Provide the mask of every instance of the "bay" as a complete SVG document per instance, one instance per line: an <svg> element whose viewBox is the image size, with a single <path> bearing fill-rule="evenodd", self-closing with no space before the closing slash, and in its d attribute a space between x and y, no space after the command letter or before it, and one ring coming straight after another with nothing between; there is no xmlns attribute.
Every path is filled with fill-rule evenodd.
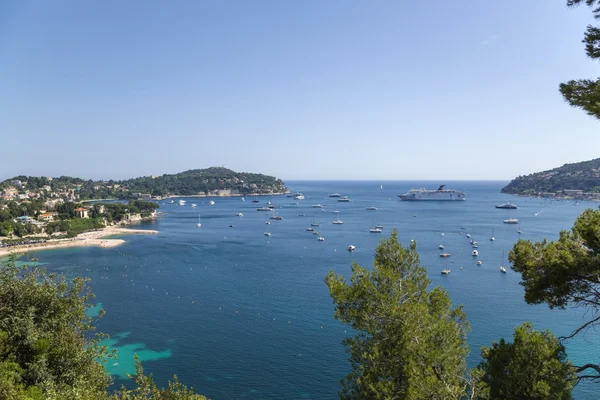
<svg viewBox="0 0 600 400"><path fill-rule="evenodd" d="M455 305L463 304L471 326L469 363L472 367L480 360L479 348L503 337L511 338L515 325L532 320L536 329L548 328L556 335L563 335L587 321L581 309L561 311L525 304L518 274L509 269L506 274L499 273L503 251L506 255L517 239L556 240L561 229L569 229L580 212L598 204L505 196L499 191L507 182L440 182L467 193L466 202L402 202L395 196L414 187L438 188L439 182L377 181L288 181L289 189L302 192L307 199L297 201L281 195L271 198L283 220L269 220L269 213L255 211L269 199L259 196L260 203L252 203L253 197L214 198L211 206L208 198L188 198L185 207L162 200L159 220L138 225L132 229L158 229L159 235L134 235L123 237L128 243L113 249L83 248L42 251L36 255L49 271L90 277L97 301L107 314L97 322L98 330L112 335L108 344L119 349L119 359L106 366L115 377L115 385L129 384L125 374L133 372L133 353L139 354L146 371L152 373L161 386L176 373L181 381L213 399L336 399L340 380L350 369L341 341L350 331L333 318L333 306L323 277L331 269L349 276L352 262L370 266L377 243L395 227L403 244L415 239L422 263L428 268L432 285L446 287ZM600 341L592 331L567 343L568 354L574 362L599 362ZM595 386L582 384L576 388L575 399L593 399ZM315 228L326 239L322 243L306 229L313 219L321 224ZM508 213L493 206L510 200L520 207ZM473 257L467 233L479 242L479 257ZM351 203L341 203L327 196L335 192L351 197ZM516 226L501 223L508 215L520 219L521 236ZM376 223L384 226L382 235L368 232ZM440 243L453 256L440 259ZM444 267L453 270L449 275L439 274ZM353 253L346 250L350 244L357 246ZM343 225L331 224L339 216ZM196 226L200 214L203 227ZM365 210L372 205L377 211ZM320 203L324 208L311 207Z"/></svg>

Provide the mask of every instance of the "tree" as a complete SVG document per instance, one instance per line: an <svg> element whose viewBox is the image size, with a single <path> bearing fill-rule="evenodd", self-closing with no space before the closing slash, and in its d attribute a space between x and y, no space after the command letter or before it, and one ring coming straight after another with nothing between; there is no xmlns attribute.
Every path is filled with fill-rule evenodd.
<svg viewBox="0 0 600 400"><path fill-rule="evenodd" d="M494 342L490 348L483 346L481 355L484 359L477 368L480 372L479 393L479 399L492 399L515 400L526 399L551 400L566 400L571 399L571 391L575 383L575 369L566 358L565 350L561 343L547 330L543 332L535 331L531 323L525 323L515 329L513 344L502 339L498 342Z"/></svg>
<svg viewBox="0 0 600 400"><path fill-rule="evenodd" d="M350 355L352 371L342 382L343 387L340 396L345 399L460 399L465 395L468 383L466 379L466 356L468 352L466 334L469 328L461 307L452 309L450 299L445 290L436 287L429 293L426 288L430 284L425 267L421 267L415 241L405 248L398 241L395 229L389 238L382 241L377 247L373 267L371 271L355 263L352 267L352 274L349 285L345 278L331 271L325 278L335 305L335 317L353 328L357 333L343 341Z"/></svg>
<svg viewBox="0 0 600 400"><path fill-rule="evenodd" d="M145 376L136 356L137 374L132 378L139 387L131 390L124 389L112 395L106 391L112 381L102 364L113 354L98 344L106 335L94 334L93 320L84 313L90 307L93 296L86 280L78 277L70 281L52 274L33 265L16 266L16 260L13 256L0 269L0 399L21 400L150 400L205 400L203 396L197 395L176 380L165 389L156 388L151 376Z"/></svg>
<svg viewBox="0 0 600 400"><path fill-rule="evenodd" d="M581 108L593 117L600 119L600 78L595 80L587 79L572 80L566 83L560 84L559 89L566 101L572 106ZM600 58L600 29L589 24L583 40L586 53L591 59L595 60ZM572 7L584 3L591 7L597 7L593 9L594 17L600 20L600 0L567 0L567 6Z"/></svg>
<svg viewBox="0 0 600 400"><path fill-rule="evenodd" d="M513 270L521 274L522 280L521 284L525 289L525 301L530 304L546 303L551 309L556 308L563 309L569 306L581 307L591 311L589 320L569 335L560 339L568 339L600 323L600 256L600 211L588 209L578 217L571 231L561 231L558 241L552 242L545 241L533 243L529 241L519 240L512 249L509 255ZM576 368L580 379L600 379L600 365L589 363Z"/></svg>

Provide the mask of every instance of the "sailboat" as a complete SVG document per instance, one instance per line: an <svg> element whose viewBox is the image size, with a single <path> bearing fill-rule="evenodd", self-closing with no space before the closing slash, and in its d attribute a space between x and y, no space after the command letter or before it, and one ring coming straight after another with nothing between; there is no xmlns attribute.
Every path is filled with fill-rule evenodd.
<svg viewBox="0 0 600 400"><path fill-rule="evenodd" d="M504 251L503 249L502 255L502 259L500 267L500 271L503 273L506 273L506 269L502 264L504 260Z"/></svg>
<svg viewBox="0 0 600 400"><path fill-rule="evenodd" d="M313 227L318 226L319 226L319 223L315 221L314 216L314 212L313 214L313 218L310 225Z"/></svg>
<svg viewBox="0 0 600 400"><path fill-rule="evenodd" d="M380 185L380 190L383 190L383 185Z"/></svg>
<svg viewBox="0 0 600 400"><path fill-rule="evenodd" d="M337 220L335 220L331 223L336 224L343 224L343 221L339 219L339 211L336 211L337 216Z"/></svg>
<svg viewBox="0 0 600 400"><path fill-rule="evenodd" d="M523 232L520 227L520 224L519 224L517 232L518 234L522 234Z"/></svg>
<svg viewBox="0 0 600 400"><path fill-rule="evenodd" d="M492 234L490 240L491 241L495 241L494 232L494 228L492 228Z"/></svg>
<svg viewBox="0 0 600 400"><path fill-rule="evenodd" d="M199 214L198 216L198 221L196 225L198 226L196 227L201 227L202 223L201 225L201 218Z"/></svg>

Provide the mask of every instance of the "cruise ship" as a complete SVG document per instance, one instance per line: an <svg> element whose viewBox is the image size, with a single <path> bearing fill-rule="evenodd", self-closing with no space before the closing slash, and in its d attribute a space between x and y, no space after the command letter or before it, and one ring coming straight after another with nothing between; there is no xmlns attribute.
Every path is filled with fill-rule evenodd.
<svg viewBox="0 0 600 400"><path fill-rule="evenodd" d="M408 192L404 194L400 194L396 195L402 200L413 201L445 201L466 200L466 196L464 192L462 192L450 189L444 189L445 185L441 185L437 190L431 190L422 188L418 189L412 189Z"/></svg>

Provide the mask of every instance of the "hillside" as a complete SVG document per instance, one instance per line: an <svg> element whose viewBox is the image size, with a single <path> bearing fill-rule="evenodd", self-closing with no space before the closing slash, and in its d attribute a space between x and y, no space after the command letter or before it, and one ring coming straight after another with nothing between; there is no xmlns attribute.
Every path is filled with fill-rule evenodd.
<svg viewBox="0 0 600 400"><path fill-rule="evenodd" d="M585 192L600 192L600 158L593 160L570 164L566 164L560 167L545 171L517 177L501 190L504 193L530 195L547 192L553 193L567 189L574 190L582 190Z"/></svg>
<svg viewBox="0 0 600 400"><path fill-rule="evenodd" d="M18 176L4 181L0 183L0 194L6 199L56 198L60 197L71 201L93 199L114 198L127 199L143 197L152 197L176 195L245 195L274 193L286 193L287 189L283 181L272 176L254 173L236 172L223 167L210 167L212 168L190 170L175 174L166 174L159 176L149 176L117 181L96 181L64 176L55 178Z"/></svg>

